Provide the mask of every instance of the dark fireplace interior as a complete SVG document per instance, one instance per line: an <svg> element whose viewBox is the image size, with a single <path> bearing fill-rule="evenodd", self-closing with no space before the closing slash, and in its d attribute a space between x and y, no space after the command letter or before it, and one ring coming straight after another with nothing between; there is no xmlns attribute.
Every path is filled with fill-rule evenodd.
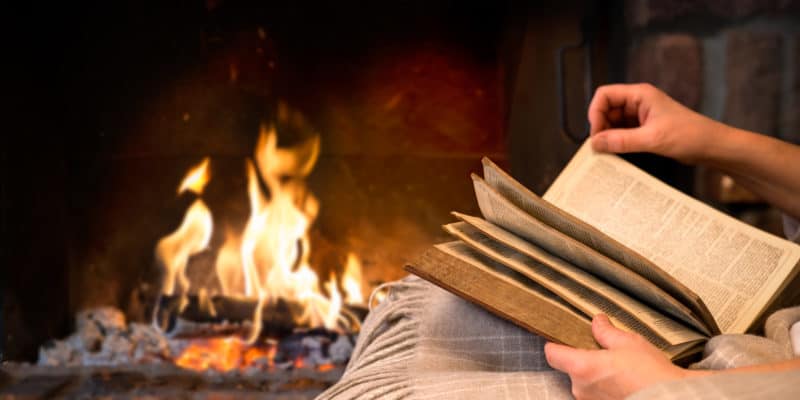
<svg viewBox="0 0 800 400"><path fill-rule="evenodd" d="M717 119L800 143L800 103L798 2L770 6L740 5L724 11L702 1L674 9L640 1L527 3L462 1L377 3L271 2L208 0L204 2L63 4L16 10L11 35L14 62L12 124L1 149L0 222L3 266L0 286L0 355L3 361L36 363L41 345L74 332L78 311L107 305L121 310L128 321L149 322L159 295L163 271L153 253L157 243L180 225L186 211L200 196L175 191L188 170L209 156L211 179L201 197L212 211L214 227L207 248L189 258L189 274L219 291L212 267L228 232L243 232L250 213L245 160L253 157L262 126L276 125L279 149L301 145L318 134L321 149L304 186L320 203L309 232L309 264L319 277L320 290L331 274L341 277L350 257L355 256L362 269L361 292L404 276L403 263L446 236L441 228L452 209L477 214L469 178L486 154L539 194L546 190L586 134L585 109L592 88L607 82L642 81L654 83L687 105ZM720 184L720 175L652 156L636 155L629 158L668 183L769 230L779 232L778 214L755 198ZM561 67L557 56L564 48Z"/></svg>

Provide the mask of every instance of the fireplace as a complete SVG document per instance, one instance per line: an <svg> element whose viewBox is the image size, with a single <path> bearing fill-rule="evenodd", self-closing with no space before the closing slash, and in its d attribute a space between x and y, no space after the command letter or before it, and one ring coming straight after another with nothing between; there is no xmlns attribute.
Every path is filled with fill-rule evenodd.
<svg viewBox="0 0 800 400"><path fill-rule="evenodd" d="M43 30L21 38L22 50L52 67L34 72L22 98L27 108L42 116L21 122L45 121L40 133L14 136L3 151L3 219L4 265L20 266L2 271L2 359L9 362L0 381L3 392L18 396L149 394L169 398L176 390L243 395L262 391L312 396L341 375L375 286L402 277L405 260L444 235L440 227L453 209L474 210L468 177L484 154L508 164L506 83L515 45L508 5L409 2L393 5L210 1L156 6L125 4L26 11L30 17L46 16ZM52 41L45 56L32 49Z"/></svg>
<svg viewBox="0 0 800 400"><path fill-rule="evenodd" d="M0 325L2 361L9 361L0 375L0 391L23 397L78 393L110 397L136 393L167 397L186 392L243 396L265 391L313 396L340 376L374 288L403 276L402 265L432 243L444 240L450 210L478 213L468 176L486 154L539 193L549 185L586 133L583 114L590 89L604 82L632 79L654 82L712 116L720 94L715 89L659 75L648 62L669 53L682 77L704 76L692 66L715 66L692 58L698 47L664 37L685 30L709 41L703 55L719 50L712 33L638 2L562 2L544 7L517 2L400 2L396 4L231 1L210 0L183 4L107 4L86 8L65 4L21 11L14 27L23 67L18 76L16 134L5 137L2 152L2 272ZM159 362L114 363L102 358L102 345L134 336L149 338ZM684 191L695 191L695 170L651 156L634 161ZM87 340L97 362L64 364L64 340L74 333ZM284 222L266 247L289 255L279 260L259 261L254 255L270 217ZM716 30L740 24L715 17ZM35 366L43 352L54 367ZM687 11L696 19L714 10Z"/></svg>

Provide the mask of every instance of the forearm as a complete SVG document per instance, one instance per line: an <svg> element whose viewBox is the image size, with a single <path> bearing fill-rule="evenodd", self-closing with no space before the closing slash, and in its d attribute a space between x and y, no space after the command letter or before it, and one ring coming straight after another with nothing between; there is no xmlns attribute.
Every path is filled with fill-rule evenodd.
<svg viewBox="0 0 800 400"><path fill-rule="evenodd" d="M734 128L719 124L712 135L714 139L709 145L701 162L726 172L740 184L788 214L800 218L800 146L795 145L766 136Z"/></svg>

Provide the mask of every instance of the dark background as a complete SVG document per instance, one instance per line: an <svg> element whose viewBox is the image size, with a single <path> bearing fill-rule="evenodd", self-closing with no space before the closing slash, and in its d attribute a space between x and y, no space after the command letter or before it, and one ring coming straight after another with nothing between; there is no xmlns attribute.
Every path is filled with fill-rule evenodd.
<svg viewBox="0 0 800 400"><path fill-rule="evenodd" d="M460 1L402 1L389 4L369 2L181 2L101 2L16 5L6 26L7 60L11 60L11 122L3 136L0 198L2 254L0 349L3 359L34 359L36 350L45 340L69 334L74 311L98 298L126 309L141 282L153 281L152 243L178 223L190 197L169 204L165 196L182 175L184 166L209 153L234 166L252 150L259 121L274 113L275 98L297 104L321 126L325 91L348 91L360 77L352 65L373 62L377 55L429 47L437 54L466 55L465 65L476 65L474 76L490 76L494 112L476 116L476 131L483 129L488 136L466 150L457 142L434 140L427 150L437 153L424 169L453 167L459 177L477 165L479 154L507 155L504 123L512 96L513 76L528 7L524 4ZM405 165L412 176L417 162L404 156L426 137L417 137L405 148L393 140L372 146L386 154L386 161L364 161L345 144L323 138L352 163ZM261 25L269 28L263 57L237 58L240 82L236 89L225 87L229 58L236 58L254 43L252 32ZM169 121L195 93L199 111L203 129L185 130ZM130 237L121 242L112 236L125 229L125 197L128 203L151 202L154 215L132 222ZM223 137L215 133L220 126L251 134ZM450 208L470 209L440 200L444 205L437 218L443 219ZM468 153L453 161L446 161L452 152ZM271 61L278 64L277 72L267 74ZM86 276L95 276L90 287L85 286ZM139 193L151 189L153 200ZM118 260L104 260L105 254L113 254ZM444 192L430 197L453 196ZM472 203L466 195L459 201Z"/></svg>

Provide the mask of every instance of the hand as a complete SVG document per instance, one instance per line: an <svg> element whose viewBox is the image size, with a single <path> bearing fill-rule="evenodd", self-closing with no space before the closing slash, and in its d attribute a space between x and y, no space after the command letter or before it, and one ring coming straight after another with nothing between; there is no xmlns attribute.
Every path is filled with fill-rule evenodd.
<svg viewBox="0 0 800 400"><path fill-rule="evenodd" d="M650 84L616 84L603 86L597 89L588 110L588 118L591 125L592 144L594 149L598 151L618 153L639 152L649 152L677 159L683 162L690 163L700 162L707 158L707 151L729 127L697 113L683 106Z"/></svg>
<svg viewBox="0 0 800 400"><path fill-rule="evenodd" d="M599 314L592 320L592 331L595 339L605 350L583 350L548 342L545 347L546 359L552 367L568 374L572 383L572 393L578 400L589 399L622 399L647 386L662 381L685 378L691 372L673 365L664 354L639 335L623 331L614 327L605 315Z"/></svg>

